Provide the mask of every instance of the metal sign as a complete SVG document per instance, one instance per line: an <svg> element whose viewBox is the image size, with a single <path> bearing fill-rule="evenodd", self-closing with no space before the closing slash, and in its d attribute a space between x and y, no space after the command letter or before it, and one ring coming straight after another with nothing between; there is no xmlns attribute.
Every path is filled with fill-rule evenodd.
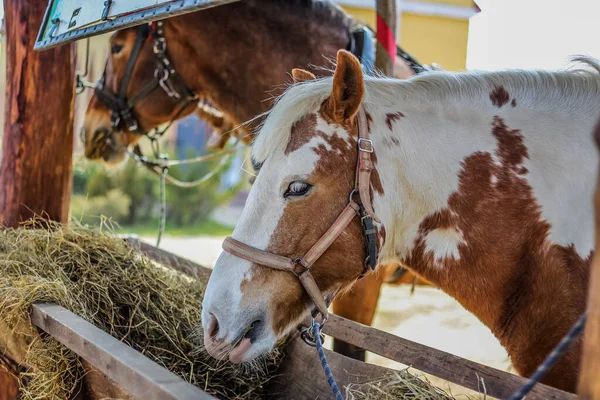
<svg viewBox="0 0 600 400"><path fill-rule="evenodd" d="M141 24L147 22L171 17L241 0L100 0L50 0L33 49L42 50L84 38Z"/></svg>

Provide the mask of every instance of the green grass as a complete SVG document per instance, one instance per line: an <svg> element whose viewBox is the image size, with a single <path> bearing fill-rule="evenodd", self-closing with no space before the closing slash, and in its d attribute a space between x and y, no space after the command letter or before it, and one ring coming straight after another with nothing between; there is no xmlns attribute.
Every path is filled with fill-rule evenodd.
<svg viewBox="0 0 600 400"><path fill-rule="evenodd" d="M195 225L178 227L170 226L167 220L167 223L164 235L169 236L227 236L232 234L233 228L225 226L213 221L206 221ZM130 234L136 234L140 236L153 236L158 234L158 222L154 223L147 223L131 226L122 226L115 230L117 233Z"/></svg>

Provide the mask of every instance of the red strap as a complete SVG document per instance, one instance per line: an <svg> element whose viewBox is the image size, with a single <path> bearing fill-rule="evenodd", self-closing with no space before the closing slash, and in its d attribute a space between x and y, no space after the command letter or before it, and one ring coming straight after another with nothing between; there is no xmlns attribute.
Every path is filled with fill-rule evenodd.
<svg viewBox="0 0 600 400"><path fill-rule="evenodd" d="M378 13L376 19L376 38L387 51L391 59L393 64L395 63L396 53L396 46L395 35L386 22Z"/></svg>

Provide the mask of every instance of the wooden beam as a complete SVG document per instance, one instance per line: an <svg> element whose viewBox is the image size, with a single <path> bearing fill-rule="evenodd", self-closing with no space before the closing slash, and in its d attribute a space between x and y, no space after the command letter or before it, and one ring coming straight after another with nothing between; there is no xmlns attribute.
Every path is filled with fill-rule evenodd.
<svg viewBox="0 0 600 400"><path fill-rule="evenodd" d="M507 398L527 382L525 378L471 361L367 326L330 314L329 319L323 329L326 334L350 344L363 348L371 352L473 390L483 392L481 378L485 384L485 392L490 396L503 399ZM529 399L569 399L574 400L578 396L539 383L527 397Z"/></svg>
<svg viewBox="0 0 600 400"><path fill-rule="evenodd" d="M587 315L586 327L584 332L582 362L578 392L582 399L600 399L600 255L597 253L600 248L600 172L597 178L595 197L594 199L595 213L595 252L591 266L591 273L588 292ZM597 146L600 147L600 120L596 127L595 136Z"/></svg>
<svg viewBox="0 0 600 400"><path fill-rule="evenodd" d="M376 9L376 35L377 39L376 46L376 56L375 67L388 76L393 76L393 71L396 52L396 27L397 23L396 0L377 0Z"/></svg>
<svg viewBox="0 0 600 400"><path fill-rule="evenodd" d="M47 0L5 0L7 71L3 155L0 170L0 224L13 227L35 215L43 215L55 221L68 222L69 214L69 203L72 186L73 120L75 62L74 46L71 44L43 52L37 52L32 49L47 6Z"/></svg>
<svg viewBox="0 0 600 400"><path fill-rule="evenodd" d="M37 304L32 306L31 313L31 319L33 323L59 341L95 367L133 396L142 400L179 399L185 399L206 400L215 398L196 387L186 382L132 348L123 343L64 308L55 304Z"/></svg>

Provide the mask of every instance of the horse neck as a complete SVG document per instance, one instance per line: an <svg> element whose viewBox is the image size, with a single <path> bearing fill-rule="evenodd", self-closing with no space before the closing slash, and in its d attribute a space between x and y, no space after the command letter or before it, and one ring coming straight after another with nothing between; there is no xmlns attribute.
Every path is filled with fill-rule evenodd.
<svg viewBox="0 0 600 400"><path fill-rule="evenodd" d="M590 133L599 108L595 105L596 112L585 110L578 114L537 112L518 108L519 98L512 104L511 95L499 109L490 98L480 100L491 104L477 108L460 105L439 104L437 99L428 104L378 97L377 104L395 104L382 107L366 104L377 160L373 182L375 211L384 223L386 241L382 253L382 262L399 261L452 296L487 325L506 348L519 373L531 373L574 322L584 308L588 268L593 235L591 202L596 159ZM554 378L564 372L567 387L577 366L576 348L553 373ZM550 181L568 193L549 192L558 198L545 197L542 188ZM549 240L561 235L561 229L574 235L562 243ZM569 216L565 209L580 210L576 216ZM522 137L528 130L539 137ZM561 218L549 213L562 210Z"/></svg>
<svg viewBox="0 0 600 400"><path fill-rule="evenodd" d="M268 110L272 105L270 100L281 93L291 81L290 71L295 67L311 70L319 76L327 73L313 68L328 63L327 58L334 59L337 49L346 48L349 41L349 20L339 11L333 10L327 14L322 10L316 14L304 5L302 12L295 12L281 0L250 0L212 8L171 19L166 32L175 38L173 45L167 36L169 48L176 47L173 51L179 56L172 61L188 85L206 97L237 124L247 121Z"/></svg>

